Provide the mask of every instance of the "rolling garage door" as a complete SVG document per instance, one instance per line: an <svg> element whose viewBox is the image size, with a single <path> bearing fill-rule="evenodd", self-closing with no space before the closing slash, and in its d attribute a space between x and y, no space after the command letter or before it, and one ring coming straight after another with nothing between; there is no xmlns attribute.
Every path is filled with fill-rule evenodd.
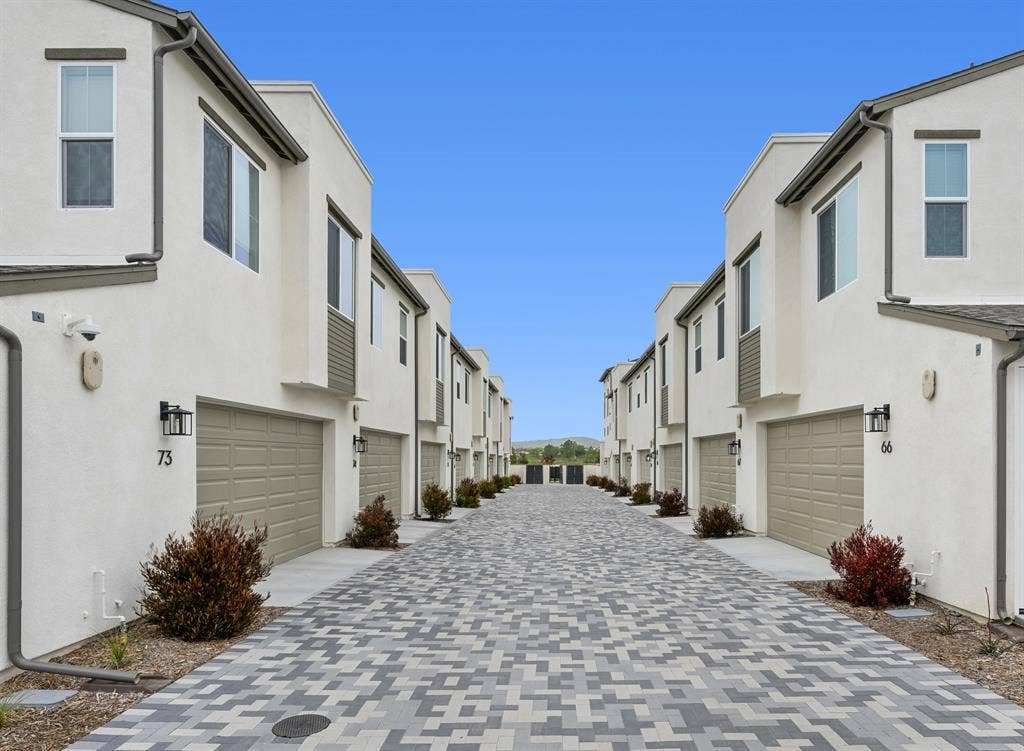
<svg viewBox="0 0 1024 751"><path fill-rule="evenodd" d="M863 421L860 410L795 420L768 425L767 440L768 454L767 459L768 535L823 556L832 541L847 536L863 522Z"/></svg>
<svg viewBox="0 0 1024 751"><path fill-rule="evenodd" d="M421 464L420 468L421 482L421 489L432 483L441 485L442 473L442 468L443 464L441 460L442 452L444 448L443 444L423 442L421 445Z"/></svg>
<svg viewBox="0 0 1024 751"><path fill-rule="evenodd" d="M456 465L456 484L457 484L466 477L469 470L470 454L469 450L465 449L457 449L459 460Z"/></svg>
<svg viewBox="0 0 1024 751"><path fill-rule="evenodd" d="M664 490L670 491L676 489L685 494L683 482L682 455L682 444L672 444L663 446L660 452L660 459L663 464L664 476Z"/></svg>
<svg viewBox="0 0 1024 751"><path fill-rule="evenodd" d="M385 504L399 520L402 514L402 440L400 436L371 430L362 430L361 435L367 442L366 452L359 457L359 508L366 506L382 493L385 497Z"/></svg>
<svg viewBox="0 0 1024 751"><path fill-rule="evenodd" d="M322 547L322 426L320 422L273 414L199 403L196 416L197 509L201 513L213 514L220 512L241 516L244 524L267 524L269 535L266 551L278 563Z"/></svg>
<svg viewBox="0 0 1024 751"><path fill-rule="evenodd" d="M734 440L734 434L699 439L699 478L700 484L699 505L720 505L735 506L736 492L736 459L728 454L728 444Z"/></svg>

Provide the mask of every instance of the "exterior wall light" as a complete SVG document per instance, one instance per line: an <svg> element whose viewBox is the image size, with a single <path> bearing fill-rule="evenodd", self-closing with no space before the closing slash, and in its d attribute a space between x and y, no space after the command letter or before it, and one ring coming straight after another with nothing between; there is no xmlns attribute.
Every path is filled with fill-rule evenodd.
<svg viewBox="0 0 1024 751"><path fill-rule="evenodd" d="M737 438L729 443L727 446L728 450L728 454L731 456L739 456L741 452L741 439Z"/></svg>
<svg viewBox="0 0 1024 751"><path fill-rule="evenodd" d="M632 454L627 452L626 457L626 462L630 464L632 463Z"/></svg>
<svg viewBox="0 0 1024 751"><path fill-rule="evenodd" d="M864 433L881 433L888 432L888 428L890 419L890 404L886 403L864 413Z"/></svg>
<svg viewBox="0 0 1024 751"><path fill-rule="evenodd" d="M461 455L456 451L449 449L448 452L448 458L450 462L461 462Z"/></svg>
<svg viewBox="0 0 1024 751"><path fill-rule="evenodd" d="M162 423L162 432L164 436L191 436L193 432L193 412L184 409L177 405L173 405L166 401L160 401L160 419Z"/></svg>
<svg viewBox="0 0 1024 751"><path fill-rule="evenodd" d="M357 435L353 435L353 444L355 453L360 454L366 453L368 447L368 443L367 439Z"/></svg>

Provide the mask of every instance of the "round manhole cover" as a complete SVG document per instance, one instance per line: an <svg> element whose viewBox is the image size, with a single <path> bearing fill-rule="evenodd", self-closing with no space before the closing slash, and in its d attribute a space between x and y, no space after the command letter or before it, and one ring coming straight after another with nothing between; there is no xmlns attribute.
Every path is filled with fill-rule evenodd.
<svg viewBox="0 0 1024 751"><path fill-rule="evenodd" d="M275 736L287 738L297 738L306 737L326 729L331 721L323 715L311 714L301 714L282 719L273 726L272 732Z"/></svg>

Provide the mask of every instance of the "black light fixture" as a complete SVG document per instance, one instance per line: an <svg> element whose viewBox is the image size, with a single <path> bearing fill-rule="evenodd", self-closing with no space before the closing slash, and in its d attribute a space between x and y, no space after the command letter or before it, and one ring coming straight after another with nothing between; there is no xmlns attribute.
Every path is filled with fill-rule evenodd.
<svg viewBox="0 0 1024 751"><path fill-rule="evenodd" d="M632 455L633 454L630 453L626 454L626 462L630 464L632 463Z"/></svg>
<svg viewBox="0 0 1024 751"><path fill-rule="evenodd" d="M741 439L737 438L730 442L727 446L728 450L728 454L731 456L738 456L741 451Z"/></svg>
<svg viewBox="0 0 1024 751"><path fill-rule="evenodd" d="M888 431L890 416L890 404L886 403L864 413L864 433L883 433Z"/></svg>
<svg viewBox="0 0 1024 751"><path fill-rule="evenodd" d="M193 412L184 409L179 405L173 405L166 401L160 401L160 419L162 423L162 432L164 436L191 436L193 432Z"/></svg>
<svg viewBox="0 0 1024 751"><path fill-rule="evenodd" d="M449 449L448 452L448 458L450 462L457 462L455 463L461 462L461 455L457 451Z"/></svg>
<svg viewBox="0 0 1024 751"><path fill-rule="evenodd" d="M355 453L360 454L366 453L368 447L368 443L367 439L357 435L353 435L353 444Z"/></svg>

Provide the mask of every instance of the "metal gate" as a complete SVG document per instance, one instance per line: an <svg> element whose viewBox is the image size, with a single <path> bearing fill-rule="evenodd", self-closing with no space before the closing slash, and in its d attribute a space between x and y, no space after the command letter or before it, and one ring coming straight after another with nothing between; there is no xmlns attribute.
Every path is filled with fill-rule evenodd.
<svg viewBox="0 0 1024 751"><path fill-rule="evenodd" d="M584 480L583 465L566 465L566 484L583 484Z"/></svg>
<svg viewBox="0 0 1024 751"><path fill-rule="evenodd" d="M549 470L549 483L562 483L562 468L559 464L559 466L551 466Z"/></svg>
<svg viewBox="0 0 1024 751"><path fill-rule="evenodd" d="M526 484L543 484L543 465L526 465Z"/></svg>

